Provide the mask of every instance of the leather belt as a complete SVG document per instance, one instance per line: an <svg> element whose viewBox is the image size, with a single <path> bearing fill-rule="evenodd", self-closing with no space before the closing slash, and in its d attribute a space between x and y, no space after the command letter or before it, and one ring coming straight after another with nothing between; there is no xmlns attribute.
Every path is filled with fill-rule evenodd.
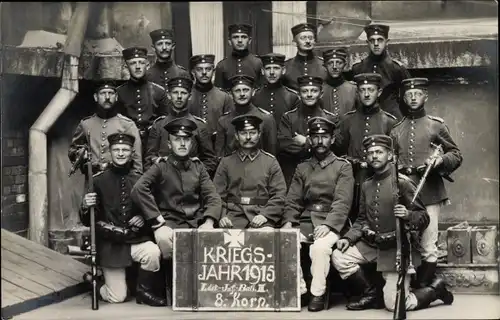
<svg viewBox="0 0 500 320"><path fill-rule="evenodd" d="M266 205L269 199L267 198L260 198L254 197L256 198L248 197L229 197L227 201L228 203L232 203L246 205Z"/></svg>
<svg viewBox="0 0 500 320"><path fill-rule="evenodd" d="M330 212L331 208L331 204L326 205L328 204L315 203L311 203L313 204L309 204L306 208L306 210L318 212Z"/></svg>

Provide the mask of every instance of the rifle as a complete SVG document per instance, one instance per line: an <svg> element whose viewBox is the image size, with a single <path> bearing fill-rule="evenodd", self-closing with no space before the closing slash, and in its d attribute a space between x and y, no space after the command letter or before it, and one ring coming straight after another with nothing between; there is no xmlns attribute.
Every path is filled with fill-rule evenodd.
<svg viewBox="0 0 500 320"><path fill-rule="evenodd" d="M77 158L73 164L68 175L69 177L73 175L80 166L85 160L87 151L85 147L84 147L83 151L79 153L78 157Z"/></svg>

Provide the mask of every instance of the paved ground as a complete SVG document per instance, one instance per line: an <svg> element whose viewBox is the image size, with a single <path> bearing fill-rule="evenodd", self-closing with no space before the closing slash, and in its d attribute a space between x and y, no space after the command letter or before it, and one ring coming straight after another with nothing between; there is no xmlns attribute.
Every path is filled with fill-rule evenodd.
<svg viewBox="0 0 500 320"><path fill-rule="evenodd" d="M300 312L275 313L265 312L256 312L250 313L246 312L175 312L168 308L155 308L136 304L134 300L123 304L113 305L101 302L99 311L92 311L90 307L90 299L87 293L53 305L48 306L14 317L14 320L69 319L74 320L111 319L129 320L200 319L229 319L233 320L246 319L258 320L263 319L278 319L282 320L291 319L392 319L392 314L384 310L350 311L345 310L344 303L339 302L328 310L316 313L310 313L305 308ZM455 303L451 306L435 305L427 310L414 311L407 314L407 319L500 319L500 296L472 295L455 295Z"/></svg>

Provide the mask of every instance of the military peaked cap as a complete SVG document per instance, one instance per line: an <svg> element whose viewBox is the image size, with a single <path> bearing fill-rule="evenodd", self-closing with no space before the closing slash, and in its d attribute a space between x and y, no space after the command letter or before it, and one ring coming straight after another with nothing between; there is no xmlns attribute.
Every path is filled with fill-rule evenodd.
<svg viewBox="0 0 500 320"><path fill-rule="evenodd" d="M308 133L311 134L318 134L325 133L332 134L334 130L335 126L334 123L323 117L312 117L308 122Z"/></svg>
<svg viewBox="0 0 500 320"><path fill-rule="evenodd" d="M389 26L380 24L370 24L364 28L364 30L367 36L367 38L369 38L373 35L381 35L385 37L387 40L390 28Z"/></svg>
<svg viewBox="0 0 500 320"><path fill-rule="evenodd" d="M181 118L177 118L167 123L164 127L166 131L170 134L177 136L184 136L189 137L193 135L193 133L197 128L197 126L195 122L187 118L183 117Z"/></svg>
<svg viewBox="0 0 500 320"><path fill-rule="evenodd" d="M150 32L150 36L152 40L153 43L155 43L159 40L169 39L173 41L174 39L174 34L172 30L164 29L158 29Z"/></svg>
<svg viewBox="0 0 500 320"><path fill-rule="evenodd" d="M338 47L340 48L335 48L327 50L323 52L323 58L324 62L326 62L331 59L336 58L337 58L341 59L345 61L347 60L348 52L348 48L346 47Z"/></svg>
<svg viewBox="0 0 500 320"><path fill-rule="evenodd" d="M190 92L192 88L193 84L193 81L189 78L185 76L178 76L180 77L175 77L168 80L167 85L167 86L170 90L172 88L179 87L184 88Z"/></svg>
<svg viewBox="0 0 500 320"><path fill-rule="evenodd" d="M124 49L122 52L124 59L127 60L135 58L147 58L147 55L148 51L146 48L142 47L131 47Z"/></svg>
<svg viewBox="0 0 500 320"><path fill-rule="evenodd" d="M284 64L286 57L285 55L276 53L267 53L269 54L261 55L260 58L264 66L270 64L276 64L282 66L284 66Z"/></svg>
<svg viewBox="0 0 500 320"><path fill-rule="evenodd" d="M229 80L232 84L233 87L239 84L245 84L251 87L253 87L255 79L251 76L245 75L236 75L230 78L229 79Z"/></svg>
<svg viewBox="0 0 500 320"><path fill-rule="evenodd" d="M357 84L359 86L363 84L374 84L378 86L380 86L380 85L382 78L380 74L376 73L363 73L355 76L354 75L354 80Z"/></svg>
<svg viewBox="0 0 500 320"><path fill-rule="evenodd" d="M426 89L428 86L428 79L426 78L410 78L402 81L402 87L404 91L412 89Z"/></svg>
<svg viewBox="0 0 500 320"><path fill-rule="evenodd" d="M115 91L117 87L115 82L111 79L103 79L99 81L97 81L95 88L96 92L98 92L102 89L111 89Z"/></svg>
<svg viewBox="0 0 500 320"><path fill-rule="evenodd" d="M263 120L259 117L254 115L253 115L246 114L235 117L231 122L237 131L248 130L260 129L259 128L259 127Z"/></svg>
<svg viewBox="0 0 500 320"><path fill-rule="evenodd" d="M232 24L228 26L228 31L229 35L236 33L244 33L250 36L252 32L253 28L251 25L247 24Z"/></svg>
<svg viewBox="0 0 500 320"><path fill-rule="evenodd" d="M393 149L393 141L391 137L386 135L380 134L374 134L376 135L371 135L363 139L362 143L364 148L364 149L368 150L369 147L377 146L381 146L386 148L392 151Z"/></svg>
<svg viewBox="0 0 500 320"><path fill-rule="evenodd" d="M293 37L302 32L309 31L313 32L316 36L316 30L317 30L316 26L313 25L308 23L300 23L302 24L298 24L292 27L291 30Z"/></svg>
<svg viewBox="0 0 500 320"><path fill-rule="evenodd" d="M124 144L128 145L133 146L135 142L135 137L129 134L125 133L113 133L108 136L108 141L110 146L116 144Z"/></svg>
<svg viewBox="0 0 500 320"><path fill-rule="evenodd" d="M190 68L192 68L201 63L207 63L214 64L215 60L215 55L211 54L202 54L198 55L195 55L190 58L189 61Z"/></svg>
<svg viewBox="0 0 500 320"><path fill-rule="evenodd" d="M299 87L306 86L317 86L322 87L323 83L323 79L320 77L304 75L297 78L298 85Z"/></svg>

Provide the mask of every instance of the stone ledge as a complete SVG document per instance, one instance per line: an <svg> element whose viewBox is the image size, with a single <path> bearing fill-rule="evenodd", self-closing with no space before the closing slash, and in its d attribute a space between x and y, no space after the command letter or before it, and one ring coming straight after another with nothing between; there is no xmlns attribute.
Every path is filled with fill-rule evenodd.
<svg viewBox="0 0 500 320"><path fill-rule="evenodd" d="M499 294L499 269L497 264L486 264L482 265L474 264L457 265L445 264L438 264L436 274L442 277L446 281L452 292L466 294Z"/></svg>

